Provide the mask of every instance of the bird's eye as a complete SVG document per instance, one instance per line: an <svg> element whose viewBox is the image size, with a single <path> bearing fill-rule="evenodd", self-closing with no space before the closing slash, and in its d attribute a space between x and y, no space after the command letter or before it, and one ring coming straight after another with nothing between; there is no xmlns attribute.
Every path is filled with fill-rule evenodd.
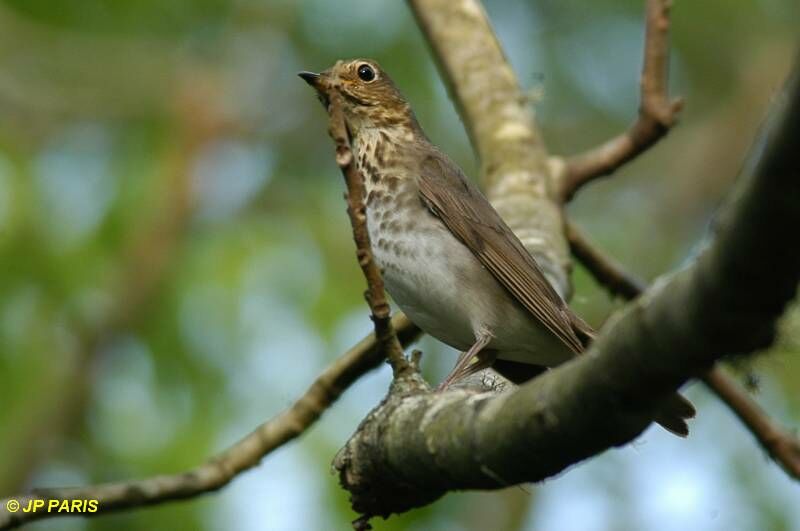
<svg viewBox="0 0 800 531"><path fill-rule="evenodd" d="M360 79L366 82L369 82L375 79L375 73L373 69L370 65L366 64L361 64L358 68L357 72Z"/></svg>

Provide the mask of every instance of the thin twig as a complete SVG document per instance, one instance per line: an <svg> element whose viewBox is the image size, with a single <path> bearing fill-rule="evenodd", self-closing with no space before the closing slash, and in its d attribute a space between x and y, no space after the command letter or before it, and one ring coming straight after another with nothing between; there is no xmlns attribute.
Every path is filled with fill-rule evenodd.
<svg viewBox="0 0 800 531"><path fill-rule="evenodd" d="M479 91L476 84L493 82L498 79L507 80L508 76L495 75L495 69L508 69L497 41L479 2L450 3L443 0L409 0L409 4L440 66L440 70L485 167L495 170L522 160L529 166L535 166L527 157L541 156L541 145L527 146L522 152L507 152L509 141L504 137L494 145L496 122L501 113L486 112L487 101L505 103L507 98L494 98L498 91L493 84ZM562 187L561 200L568 201L580 187L595 178L610 173L651 146L665 135L673 124L682 105L680 100L670 101L668 96L669 0L646 0L644 57L641 80L640 113L637 121L626 133L587 153L567 161L567 176ZM573 254L613 293L629 299L640 294L645 284L631 276L588 244L574 225L567 223L565 228ZM757 417L746 412L742 403L728 402L729 394L720 391L707 379L706 383L743 419ZM745 422L764 447L779 461L782 454L769 451L770 431L759 430L759 424ZM524 218L521 231L519 222L514 224L514 230L521 235L530 229L531 215L512 216L502 213L506 218ZM713 376L713 382L727 381L729 389L737 389L737 384L714 368L709 376ZM526 125L533 133L519 137L537 140L539 136L533 118L529 117L532 126ZM456 32L454 20L466 25L463 33ZM750 411L758 411L765 420L770 421L751 400ZM469 46L459 37L463 34L470 34ZM517 119L525 113L512 113L510 119ZM782 461L784 467L790 466L791 461ZM519 197L518 189L507 187L514 190L515 197ZM491 159L490 165L483 159Z"/></svg>
<svg viewBox="0 0 800 531"><path fill-rule="evenodd" d="M590 243L580 229L569 220L565 220L565 231L572 253L589 271L596 280L610 291L612 295L620 296L628 300L633 299L642 293L646 287L646 283L623 270L619 264Z"/></svg>
<svg viewBox="0 0 800 531"><path fill-rule="evenodd" d="M796 479L800 479L800 440L776 424L731 377L727 376L721 367L715 366L700 378L710 388L745 425L772 459L782 467L787 474ZM599 249L589 242L579 229L572 222L567 222L567 234L572 252L601 285L605 287L613 294L628 300L634 299L644 291L645 285Z"/></svg>
<svg viewBox="0 0 800 531"><path fill-rule="evenodd" d="M625 132L582 154L568 158L561 186L561 197L564 202L570 201L579 189L593 180L610 174L624 164L642 153L668 133L683 105L682 99L670 100L668 94L669 30L669 11L672 0L648 0L646 6L646 23L643 65L640 84L640 105L638 118Z"/></svg>
<svg viewBox="0 0 800 531"><path fill-rule="evenodd" d="M579 188L594 179L609 174L654 144L669 131L682 104L681 100L669 101L667 84L668 54L669 0L648 0L647 5L644 64L641 83L641 103L639 119L627 132L597 148L567 161L567 172L562 188L562 198L566 202L572 198ZM800 441L774 423L764 411L719 367L713 367L701 380L729 407L753 434L761 446L791 477L800 478ZM586 267L596 280L613 294L631 300L643 292L647 285L626 271L610 257L591 244L573 223L565 221L565 229L573 255Z"/></svg>
<svg viewBox="0 0 800 531"><path fill-rule="evenodd" d="M95 516L119 510L163 503L169 501L190 498L222 488L243 472L258 465L265 456L305 432L348 387L365 373L381 364L384 359L383 345L371 334L331 364L289 409L261 425L238 442L194 469L177 474L156 476L145 479L69 488L39 489L29 493L0 500L0 530L10 529L38 519L68 516L68 512L45 511L25 512L19 510L13 513L7 510L8 501L14 499L24 508L32 500L97 500L97 512L81 512L82 516ZM398 332L400 343L410 344L420 332L401 312L392 318L391 327Z"/></svg>
<svg viewBox="0 0 800 531"><path fill-rule="evenodd" d="M505 488L510 485L550 478L579 462L634 440L652 422L653 414L677 388L728 355L750 356L775 342L775 325L795 295L800 277L800 247L779 245L764 236L800 223L800 213L793 199L800 193L800 156L796 148L800 134L800 64L773 108L770 122L757 142L743 174L715 216L714 235L688 265L660 279L642 295L622 308L594 340L588 353L551 370L507 393L460 394L456 391L408 396L391 396L372 411L334 460L341 482L350 493L351 507L364 516L386 516L429 504L452 490Z"/></svg>
<svg viewBox="0 0 800 531"><path fill-rule="evenodd" d="M762 447L774 461L778 463L788 475L800 481L800 440L795 436L776 424L751 398L748 394L717 366L710 371L702 378L704 383L716 393L730 409L754 435Z"/></svg>
<svg viewBox="0 0 800 531"><path fill-rule="evenodd" d="M391 319L380 273L372 258L363 203L363 181L354 164L337 94L330 97L330 133L336 145L336 158L347 183L348 212L352 225L358 260L368 284L366 296L375 326L375 334L366 338L326 369L303 395L285 412L265 423L229 448L198 467L186 472L137 480L81 487L40 490L12 498L25 507L30 500L97 500L97 512L83 514L92 516L116 510L155 504L192 497L216 490L226 485L242 472L258 465L263 457L301 434L312 425L349 385L388 356L396 377L416 371L404 357L402 348L417 337L419 330L401 312ZM13 513L6 508L7 498L0 509L0 529L9 529L30 521L67 514L42 510L31 512L18 511Z"/></svg>
<svg viewBox="0 0 800 531"><path fill-rule="evenodd" d="M379 269L373 259L366 219L364 197L365 197L363 177L356 167L348 138L346 126L343 114L341 97L336 90L331 90L328 95L329 129L329 133L335 144L336 150L336 161L344 177L347 188L347 211L351 223L358 261L367 282L365 297L370 308L377 339L382 346L393 369L395 378L414 370L404 355L403 349L397 338L390 319L390 307L386 298L383 280Z"/></svg>

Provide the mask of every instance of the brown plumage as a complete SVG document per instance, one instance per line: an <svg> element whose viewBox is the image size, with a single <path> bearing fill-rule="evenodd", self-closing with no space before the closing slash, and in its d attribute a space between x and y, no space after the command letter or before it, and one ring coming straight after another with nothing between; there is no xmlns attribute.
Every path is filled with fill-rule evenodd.
<svg viewBox="0 0 800 531"><path fill-rule="evenodd" d="M537 263L475 185L468 180L458 166L427 139L408 104L385 72L373 61L360 59L340 62L322 74L300 73L301 77L314 86L327 107L329 91L339 91L344 102L343 111L358 167L365 179L367 223L376 263L382 268L387 291L411 319L427 333L464 352L443 386L490 365L517 383L583 352L595 332L572 311L544 277ZM695 413L690 403L677 394L667 400L656 420L669 430L682 436L689 432L684 420Z"/></svg>
<svg viewBox="0 0 800 531"><path fill-rule="evenodd" d="M572 313L541 272L536 262L490 204L471 182L467 180L458 167L448 164L439 157L432 155L423 160L419 184L421 196L430 210L441 219L450 231L473 252L478 259L511 294L537 319L575 353L581 352L584 348L576 332L589 335L592 329Z"/></svg>

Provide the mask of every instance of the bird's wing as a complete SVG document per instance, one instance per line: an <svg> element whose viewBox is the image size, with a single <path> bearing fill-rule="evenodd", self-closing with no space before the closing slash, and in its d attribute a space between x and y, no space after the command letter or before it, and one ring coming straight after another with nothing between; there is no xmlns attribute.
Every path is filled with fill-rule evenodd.
<svg viewBox="0 0 800 531"><path fill-rule="evenodd" d="M584 345L576 334L582 332L583 327L592 330L573 313L549 283L533 258L479 190L467 180L459 168L441 153L424 157L420 166L419 185L422 199L430 211L444 222L447 227L480 261L505 288L538 320L574 352L579 353L584 350Z"/></svg>

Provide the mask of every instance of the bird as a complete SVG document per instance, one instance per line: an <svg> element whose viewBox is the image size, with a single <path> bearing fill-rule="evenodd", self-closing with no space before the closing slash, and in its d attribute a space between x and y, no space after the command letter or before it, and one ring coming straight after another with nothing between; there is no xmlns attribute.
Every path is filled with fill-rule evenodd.
<svg viewBox="0 0 800 531"><path fill-rule="evenodd" d="M340 60L324 72L301 72L297 75L314 88L327 109L334 90L338 95L355 163L364 180L366 222L374 259L382 273L385 287L395 302L422 331L462 352L440 389L488 367L519 384L584 352L595 335L593 328L574 313L551 285L532 256L477 187L451 159L428 139L407 100L381 66L373 59ZM695 416L692 404L677 392L663 401L654 420L673 434L688 436L687 419Z"/></svg>

